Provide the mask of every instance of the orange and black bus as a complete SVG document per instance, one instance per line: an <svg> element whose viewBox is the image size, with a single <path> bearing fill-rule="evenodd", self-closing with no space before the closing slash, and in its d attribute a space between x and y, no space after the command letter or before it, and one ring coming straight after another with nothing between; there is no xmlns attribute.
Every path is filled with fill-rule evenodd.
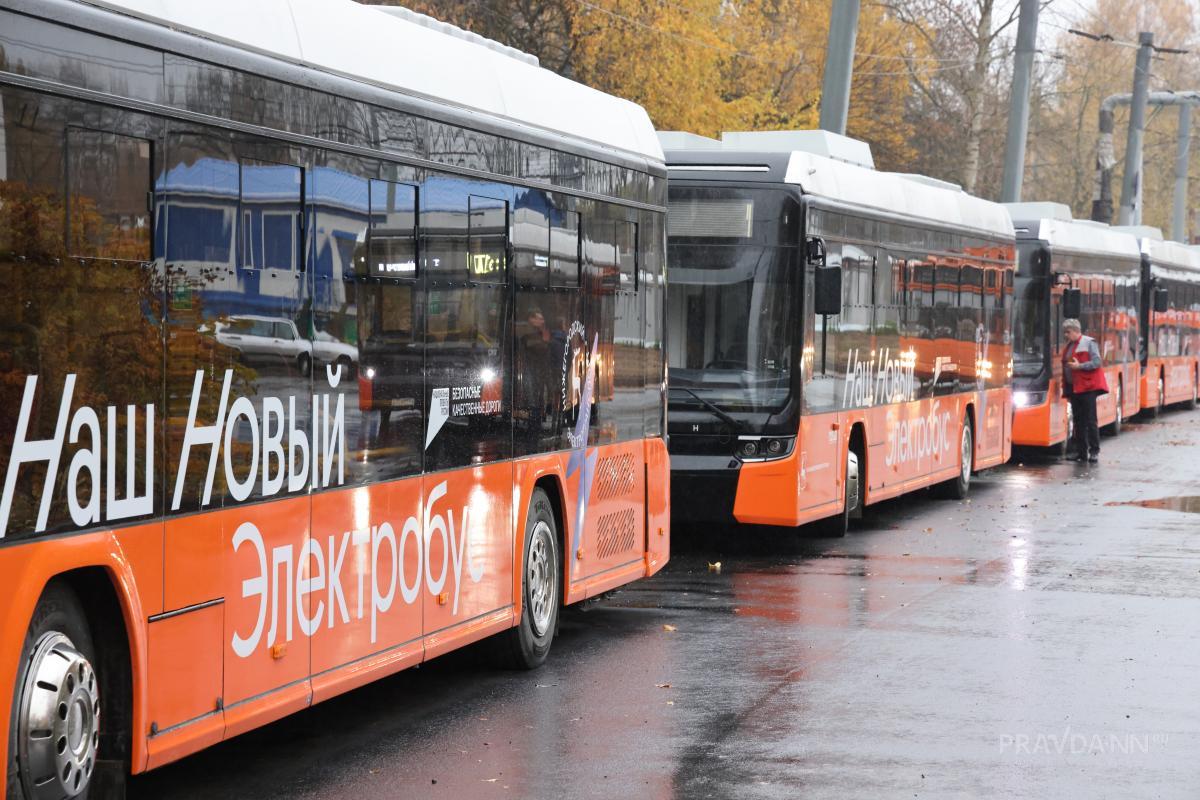
<svg viewBox="0 0 1200 800"><path fill-rule="evenodd" d="M669 514L664 347L665 164L643 109L565 80L520 56L346 0L310 2L4 0L0 5L0 477L0 739L8 800L105 794L127 774L155 767L382 676L490 636L503 662L530 668L547 656L561 606L656 572L668 560Z"/></svg>
<svg viewBox="0 0 1200 800"><path fill-rule="evenodd" d="M1166 405L1181 404L1188 408L1196 408L1200 391L1200 249L1163 239L1159 230L1141 230L1142 266L1141 330L1141 407L1148 415L1157 416Z"/></svg>
<svg viewBox="0 0 1200 800"><path fill-rule="evenodd" d="M1010 456L1009 317L1015 250L1011 223L1003 208L936 180L874 171L866 145L816 132L724 134L721 142L685 134L662 134L670 173L668 236L668 337L670 432L675 518L789 526L820 520L830 533L840 536L865 505L922 487L940 483L951 495L965 496L973 471L1000 464Z"/></svg>
<svg viewBox="0 0 1200 800"><path fill-rule="evenodd" d="M1070 209L1061 204L1038 202L1007 205L1016 229L1019 255L1013 328L1014 402L1013 444L1065 451L1073 430L1069 405L1062 396L1062 320L1079 318L1084 332L1098 342L1110 392L1097 400L1097 417L1103 433L1117 435L1125 419L1139 412L1140 363L1138 355L1142 297L1141 257L1137 239L1127 232L1096 222L1071 219Z"/></svg>

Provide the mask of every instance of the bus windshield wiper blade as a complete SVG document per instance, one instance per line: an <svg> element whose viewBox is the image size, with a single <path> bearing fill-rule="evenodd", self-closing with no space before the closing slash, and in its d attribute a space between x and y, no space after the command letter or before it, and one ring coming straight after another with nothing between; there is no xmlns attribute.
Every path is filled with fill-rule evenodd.
<svg viewBox="0 0 1200 800"><path fill-rule="evenodd" d="M741 424L734 418L715 404L705 399L691 389L675 386L677 387L671 387L671 391L679 391L684 392L690 395L694 398L713 414L736 431L741 432Z"/></svg>

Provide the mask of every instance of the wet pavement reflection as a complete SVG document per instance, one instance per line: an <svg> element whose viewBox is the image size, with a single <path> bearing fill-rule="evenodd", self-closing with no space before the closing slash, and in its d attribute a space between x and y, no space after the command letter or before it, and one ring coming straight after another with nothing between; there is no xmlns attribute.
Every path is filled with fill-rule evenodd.
<svg viewBox="0 0 1200 800"><path fill-rule="evenodd" d="M673 559L662 574L566 612L549 664L529 674L490 670L472 649L389 678L135 780L132 794L144 798L491 798L630 797L649 798L1134 797L1195 798L1200 789L1200 527L1192 513L1200 509L1199 413L1178 412L1106 441L1100 465L1077 465L1026 453L978 479L967 502L942 501L921 493L873 508L861 528L839 541L779 530L675 530Z"/></svg>
<svg viewBox="0 0 1200 800"><path fill-rule="evenodd" d="M1153 509L1177 511L1191 513L1200 513L1200 496L1193 495L1191 496L1181 496L1122 502L1112 502L1105 504L1110 506L1125 505L1130 505Z"/></svg>

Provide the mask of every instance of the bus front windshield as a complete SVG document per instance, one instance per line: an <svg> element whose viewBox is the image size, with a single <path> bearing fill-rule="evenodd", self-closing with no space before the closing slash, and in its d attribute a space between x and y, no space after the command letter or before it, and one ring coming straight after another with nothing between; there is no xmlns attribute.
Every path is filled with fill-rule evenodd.
<svg viewBox="0 0 1200 800"><path fill-rule="evenodd" d="M1013 375L1017 378L1037 378L1046 368L1046 353L1050 340L1050 281L1048 274L1049 253L1044 252L1042 243L1030 241L1019 241L1017 246L1020 259L1013 288Z"/></svg>
<svg viewBox="0 0 1200 800"><path fill-rule="evenodd" d="M1048 324L1047 279L1043 277L1029 277L1017 276L1014 289L1013 353L1015 377L1035 377L1042 373L1046 364L1046 356L1049 333Z"/></svg>
<svg viewBox="0 0 1200 800"><path fill-rule="evenodd" d="M787 402L792 386L793 338L797 329L793 317L795 275L793 247L682 244L669 246L668 348L671 385L675 402L706 402L730 411L771 412L781 409Z"/></svg>

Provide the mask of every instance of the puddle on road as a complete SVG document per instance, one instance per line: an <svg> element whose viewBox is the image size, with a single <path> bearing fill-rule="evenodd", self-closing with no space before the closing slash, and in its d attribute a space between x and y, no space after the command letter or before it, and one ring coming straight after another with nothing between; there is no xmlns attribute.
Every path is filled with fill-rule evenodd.
<svg viewBox="0 0 1200 800"><path fill-rule="evenodd" d="M1108 506L1134 506L1162 510L1169 510L1190 513L1200 513L1200 496L1177 496L1172 497L1131 501L1115 501L1104 504Z"/></svg>

